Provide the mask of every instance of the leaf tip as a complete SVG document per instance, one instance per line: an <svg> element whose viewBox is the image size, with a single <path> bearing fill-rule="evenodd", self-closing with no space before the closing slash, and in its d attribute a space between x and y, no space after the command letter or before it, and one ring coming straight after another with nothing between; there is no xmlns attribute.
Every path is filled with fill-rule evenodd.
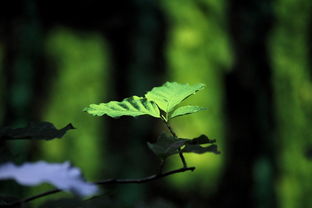
<svg viewBox="0 0 312 208"><path fill-rule="evenodd" d="M90 107L84 107L82 111L84 112L88 112L89 108Z"/></svg>
<svg viewBox="0 0 312 208"><path fill-rule="evenodd" d="M65 127L69 130L72 129L77 129L70 123Z"/></svg>

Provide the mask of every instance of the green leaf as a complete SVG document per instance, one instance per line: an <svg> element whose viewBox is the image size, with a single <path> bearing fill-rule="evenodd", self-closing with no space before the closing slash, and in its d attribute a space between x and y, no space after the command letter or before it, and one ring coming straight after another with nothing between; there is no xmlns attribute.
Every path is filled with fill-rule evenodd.
<svg viewBox="0 0 312 208"><path fill-rule="evenodd" d="M176 117L185 115L194 113L204 110L206 110L206 108L197 106L186 105L188 106L182 106L174 110L170 116L168 117L171 119Z"/></svg>
<svg viewBox="0 0 312 208"><path fill-rule="evenodd" d="M18 128L4 127L0 128L0 138L6 140L28 139L46 140L50 140L55 138L59 138L63 137L65 133L69 130L75 128L70 124L69 124L63 128L58 130L55 127L52 123L46 122L37 122L35 123L31 123L27 126L24 128Z"/></svg>
<svg viewBox="0 0 312 208"><path fill-rule="evenodd" d="M148 147L159 157L162 159L166 159L169 156L175 154L179 153L178 152L179 147L181 147L189 140L185 139L178 139L172 136L169 136L165 134L162 134L157 140L155 143L148 143Z"/></svg>
<svg viewBox="0 0 312 208"><path fill-rule="evenodd" d="M197 84L193 85L185 84L181 84L174 82L166 82L165 84L159 87L155 87L145 95L146 98L151 101L155 102L158 106L158 107L167 113L171 112L175 107L177 105L190 96L194 94L198 91L204 88L206 86L203 84Z"/></svg>
<svg viewBox="0 0 312 208"><path fill-rule="evenodd" d="M134 117L144 115L148 115L159 118L160 116L160 112L157 106L154 102L149 101L145 98L136 96L132 96L134 97L127 98L120 102L116 101L111 101L107 103L96 104L92 104L88 107L83 110L85 111L92 115L96 116L100 116L107 115L111 117L129 116L133 116Z"/></svg>

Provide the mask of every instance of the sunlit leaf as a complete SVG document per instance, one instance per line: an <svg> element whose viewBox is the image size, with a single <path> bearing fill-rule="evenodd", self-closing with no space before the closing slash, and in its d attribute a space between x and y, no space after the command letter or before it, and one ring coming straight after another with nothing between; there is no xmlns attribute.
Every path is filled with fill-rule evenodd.
<svg viewBox="0 0 312 208"><path fill-rule="evenodd" d="M188 106L182 106L176 109L171 113L173 114L170 114L169 118L171 119L176 117L185 115L194 113L204 110L206 110L206 108L197 106L186 105Z"/></svg>
<svg viewBox="0 0 312 208"><path fill-rule="evenodd" d="M179 153L178 152L178 148L184 145L188 140L186 139L178 139L172 136L167 135L162 133L155 143L148 143L149 148L159 157L163 159L164 159L171 155Z"/></svg>
<svg viewBox="0 0 312 208"><path fill-rule="evenodd" d="M155 117L160 117L160 112L156 104L144 98L136 96L132 96L134 97L127 98L120 102L116 101L112 101L107 103L96 104L92 104L88 107L83 110L95 116L100 116L107 115L111 117L130 116L137 117L135 116L148 115Z"/></svg>
<svg viewBox="0 0 312 208"><path fill-rule="evenodd" d="M17 166L12 163L7 163L0 165L0 180L4 180L13 179L18 183L22 185L29 186L35 186L44 183L48 183L53 185L62 190L71 192L78 195L83 196L88 196L96 193L98 190L97 186L91 183L86 182L83 178L81 173L79 169L71 166L69 162L59 163L49 163L42 161L32 163L25 163L21 166Z"/></svg>
<svg viewBox="0 0 312 208"><path fill-rule="evenodd" d="M146 98L151 101L155 102L159 107L161 109L167 113L171 112L174 108L177 105L190 96L194 94L198 91L204 88L206 86L203 84L197 84L193 85L176 83L177 82L166 82L165 84L159 87L155 87L145 95Z"/></svg>
<svg viewBox="0 0 312 208"><path fill-rule="evenodd" d="M58 130L55 127L52 123L46 122L38 122L34 123L31 123L27 126L24 128L18 128L4 127L0 128L0 138L3 139L8 140L27 139L48 140L54 139L55 138L59 138L63 137L65 133L69 130L75 128L70 124L69 124L63 128Z"/></svg>

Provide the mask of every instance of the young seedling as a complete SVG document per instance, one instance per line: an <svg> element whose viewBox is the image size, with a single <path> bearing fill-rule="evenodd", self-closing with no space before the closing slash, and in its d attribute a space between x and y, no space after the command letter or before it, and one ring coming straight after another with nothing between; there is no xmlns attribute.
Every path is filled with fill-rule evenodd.
<svg viewBox="0 0 312 208"><path fill-rule="evenodd" d="M178 137L171 127L169 122L174 118L198 112L206 109L198 106L188 105L178 107L179 104L186 99L200 90L204 89L205 85L203 84L197 84L193 85L176 83L177 82L166 82L165 84L159 87L155 87L144 95L144 97L133 96L125 99L119 102L117 101L111 101L107 103L93 104L83 110L94 116L101 116L106 115L114 118L124 116L130 116L135 117L145 115L159 119L164 123L172 135L161 134L155 143L148 143L148 147L161 159L161 167L169 155L179 154L184 169L188 167L185 159L182 153L188 153L190 152L200 154L207 152L219 153L214 140L210 140L207 136L203 135L194 139L183 139ZM202 144L212 144L203 148Z"/></svg>

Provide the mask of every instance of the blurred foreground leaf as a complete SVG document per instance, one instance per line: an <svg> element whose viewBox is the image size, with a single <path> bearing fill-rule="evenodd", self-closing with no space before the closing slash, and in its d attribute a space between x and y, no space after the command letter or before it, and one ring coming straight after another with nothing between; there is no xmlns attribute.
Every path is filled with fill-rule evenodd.
<svg viewBox="0 0 312 208"><path fill-rule="evenodd" d="M25 163L21 166L17 166L11 162L0 165L0 180L4 180L13 179L18 183L22 185L31 186L35 186L44 183L48 183L53 185L59 189L71 192L80 196L88 196L94 194L98 191L97 186L91 183L86 182L83 178L81 173L79 169L71 166L69 162L59 163L49 163L42 161L32 163Z"/></svg>
<svg viewBox="0 0 312 208"><path fill-rule="evenodd" d="M63 137L65 133L69 130L75 128L70 124L69 124L63 128L58 130L55 127L52 123L46 122L37 122L35 123L31 123L27 126L24 128L19 128L1 127L0 130L0 138L6 140L28 139L45 140L50 140L55 138L59 138Z"/></svg>

